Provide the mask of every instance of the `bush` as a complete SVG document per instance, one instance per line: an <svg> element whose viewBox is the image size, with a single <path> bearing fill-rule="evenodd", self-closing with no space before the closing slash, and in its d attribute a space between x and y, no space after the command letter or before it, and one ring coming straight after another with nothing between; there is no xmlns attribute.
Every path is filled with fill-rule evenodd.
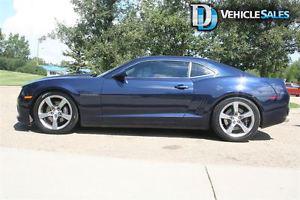
<svg viewBox="0 0 300 200"><path fill-rule="evenodd" d="M46 70L45 70L42 68L38 66L35 65L37 64L33 61L28 61L25 66L19 68L18 67L16 71L26 73L35 74L42 75L46 76L47 74Z"/></svg>
<svg viewBox="0 0 300 200"><path fill-rule="evenodd" d="M25 65L26 64L26 60L15 58L0 57L0 70L16 71L19 68Z"/></svg>
<svg viewBox="0 0 300 200"><path fill-rule="evenodd" d="M0 57L0 70L16 71L26 73L42 75L47 75L46 70L43 69L37 66L35 61L33 60L27 60L15 58L9 58L1 56Z"/></svg>

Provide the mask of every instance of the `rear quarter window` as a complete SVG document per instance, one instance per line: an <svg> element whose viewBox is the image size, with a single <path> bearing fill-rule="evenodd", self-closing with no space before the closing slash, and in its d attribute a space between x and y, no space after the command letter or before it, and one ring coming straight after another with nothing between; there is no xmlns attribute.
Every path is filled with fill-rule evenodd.
<svg viewBox="0 0 300 200"><path fill-rule="evenodd" d="M200 64L196 63L192 63L191 76L192 77L196 77L200 76L209 75L213 74L213 71L206 67Z"/></svg>

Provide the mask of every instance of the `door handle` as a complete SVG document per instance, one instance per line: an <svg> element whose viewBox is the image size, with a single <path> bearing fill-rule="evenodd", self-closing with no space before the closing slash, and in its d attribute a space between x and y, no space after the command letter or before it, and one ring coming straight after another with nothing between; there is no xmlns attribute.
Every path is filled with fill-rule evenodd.
<svg viewBox="0 0 300 200"><path fill-rule="evenodd" d="M184 89L188 89L189 87L188 86L183 84L178 84L180 85L173 86L177 89L184 90Z"/></svg>

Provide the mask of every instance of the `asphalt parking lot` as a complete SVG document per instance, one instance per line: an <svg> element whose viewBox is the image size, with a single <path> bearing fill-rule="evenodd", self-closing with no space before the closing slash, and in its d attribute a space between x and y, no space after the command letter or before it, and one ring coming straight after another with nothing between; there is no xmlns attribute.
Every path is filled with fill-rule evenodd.
<svg viewBox="0 0 300 200"><path fill-rule="evenodd" d="M0 199L147 199L179 200L188 199L238 199L300 199L300 147L300 109L291 110L289 121L282 124L261 130L252 140L242 143L233 143L220 141L214 134L208 131L146 129L78 128L73 133L61 135L43 134L34 129L30 130L18 123L16 119L16 99L21 87L0 87ZM300 98L292 98L293 102L300 104Z"/></svg>

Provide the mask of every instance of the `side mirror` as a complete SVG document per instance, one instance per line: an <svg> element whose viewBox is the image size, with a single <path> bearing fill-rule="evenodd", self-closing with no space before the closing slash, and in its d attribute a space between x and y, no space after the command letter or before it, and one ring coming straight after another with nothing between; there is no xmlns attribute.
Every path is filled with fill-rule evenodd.
<svg viewBox="0 0 300 200"><path fill-rule="evenodd" d="M122 72L120 73L119 73L113 76L114 79L120 82L125 83L126 81L126 79L125 79L127 75L126 72Z"/></svg>

